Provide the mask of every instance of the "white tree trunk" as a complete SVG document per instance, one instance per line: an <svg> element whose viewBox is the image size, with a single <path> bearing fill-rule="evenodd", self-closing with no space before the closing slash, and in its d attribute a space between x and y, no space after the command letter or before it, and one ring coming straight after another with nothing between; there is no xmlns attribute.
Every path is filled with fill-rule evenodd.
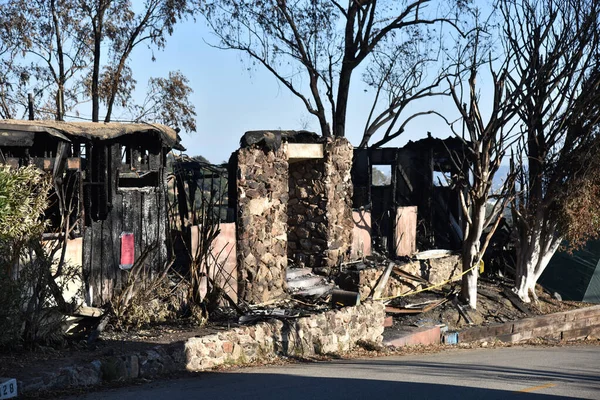
<svg viewBox="0 0 600 400"><path fill-rule="evenodd" d="M554 237L553 233L542 232L542 229L536 229L532 234L528 236L525 243L520 243L517 256L515 292L523 302L530 303L532 299L537 302L537 296L535 292L535 287L539 278L544 271L553 255L554 255L560 244L562 238Z"/></svg>
<svg viewBox="0 0 600 400"><path fill-rule="evenodd" d="M477 306L477 295L478 273L478 268L474 268L462 276L462 282L461 297L471 308L475 310ZM466 271L473 267L473 262L477 257L476 250L467 257L463 256L463 271Z"/></svg>
<svg viewBox="0 0 600 400"><path fill-rule="evenodd" d="M462 281L461 296L462 300L466 302L472 309L476 309L477 305L478 266L482 256L480 253L480 242L484 227L485 219L485 202L478 207L473 205L472 222L468 227L467 234L463 242L462 255L462 267L463 271L470 271L463 275Z"/></svg>

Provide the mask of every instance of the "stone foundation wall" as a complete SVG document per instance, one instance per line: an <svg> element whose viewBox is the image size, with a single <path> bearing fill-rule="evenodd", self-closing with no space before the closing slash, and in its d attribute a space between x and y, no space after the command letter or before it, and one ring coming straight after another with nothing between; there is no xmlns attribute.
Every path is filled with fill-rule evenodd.
<svg viewBox="0 0 600 400"><path fill-rule="evenodd" d="M350 350L360 341L374 342L380 344L382 342L383 324L385 316L384 305L380 302L367 302L357 307L348 307L294 320L285 321L274 320L247 327L236 328L229 331L199 338L191 338L185 343L186 366L189 371L199 371L223 364L241 364L273 358L278 354L288 356L306 356L330 353L342 353Z"/></svg>
<svg viewBox="0 0 600 400"><path fill-rule="evenodd" d="M30 393L42 390L58 390L77 387L98 385L104 382L123 381L141 378L153 378L178 371L198 371L225 364L243 364L255 361L267 361L275 358L279 355L296 356L332 353L342 353L351 349L360 341L381 344L385 314L383 302L367 302L357 307L348 307L285 322L274 320L250 326L236 328L207 336L190 338L183 342L155 346L135 353L106 356L92 361L73 361L72 365L58 368L52 363L48 363L45 371L42 364L39 372L30 374L23 379L18 379L19 393Z"/></svg>
<svg viewBox="0 0 600 400"><path fill-rule="evenodd" d="M237 193L238 198L237 233L237 245L239 297L243 301L255 304L262 303L268 300L285 296L285 274L287 266L287 222L288 178L287 145L283 144L277 151L267 151L254 147L243 148L238 151Z"/></svg>
<svg viewBox="0 0 600 400"><path fill-rule="evenodd" d="M297 266L318 267L322 265L324 256L323 252L327 246L327 238L326 203L323 179L325 166L322 160L307 160L289 164L289 198L287 211L288 215L288 257L294 261Z"/></svg>
<svg viewBox="0 0 600 400"><path fill-rule="evenodd" d="M461 273L460 257L458 254L446 257L420 261L414 261L399 266L400 269L413 275L426 279L433 285L439 284L448 280L453 281L458 280ZM378 283L380 276L384 273L385 267L380 268L369 268L358 271L346 271L341 274L340 279L340 287L347 290L360 292L361 299L366 299ZM392 273L386 287L382 293L382 297L394 297L411 291L423 289L425 286L403 278L397 277Z"/></svg>
<svg viewBox="0 0 600 400"><path fill-rule="evenodd" d="M351 178L351 169L353 157L353 147L345 138L337 138L325 145L325 169L324 184L327 203L326 208L327 226L328 232L327 236L326 263L325 267L333 267L350 259L351 248L353 239L352 234L354 226L352 211L352 198L353 188Z"/></svg>

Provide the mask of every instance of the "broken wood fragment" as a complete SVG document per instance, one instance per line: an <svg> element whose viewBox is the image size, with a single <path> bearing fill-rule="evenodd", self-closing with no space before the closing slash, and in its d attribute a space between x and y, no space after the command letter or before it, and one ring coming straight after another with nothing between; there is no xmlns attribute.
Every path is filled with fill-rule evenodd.
<svg viewBox="0 0 600 400"><path fill-rule="evenodd" d="M108 323L110 319L110 313L105 313L100 319L98 323L94 329L93 329L88 337L87 342L88 344L92 344L97 340L108 324Z"/></svg>
<svg viewBox="0 0 600 400"><path fill-rule="evenodd" d="M497 302L501 302L503 300L502 299L499 293L494 291L483 288L478 288L477 291L480 294L488 298Z"/></svg>
<svg viewBox="0 0 600 400"><path fill-rule="evenodd" d="M387 305L385 308L385 312L387 313L396 314L416 314L421 313L421 311L417 309L399 308Z"/></svg>
<svg viewBox="0 0 600 400"><path fill-rule="evenodd" d="M376 286L373 290L372 297L375 299L380 299L381 296L386 286L393 268L396 264L392 262L391 261L385 271L380 278L377 285Z"/></svg>
<svg viewBox="0 0 600 400"><path fill-rule="evenodd" d="M532 316L534 315L531 311L519 297L513 292L510 289L504 288L502 292L503 295L519 310L524 313L528 316Z"/></svg>
<svg viewBox="0 0 600 400"><path fill-rule="evenodd" d="M85 306L80 306L72 313L74 316L91 317L101 317L104 313L105 312L102 308Z"/></svg>
<svg viewBox="0 0 600 400"><path fill-rule="evenodd" d="M423 308L423 312L427 312L435 308L446 303L449 299L445 298L435 303L433 303Z"/></svg>
<svg viewBox="0 0 600 400"><path fill-rule="evenodd" d="M420 252L415 254L412 258L419 260L426 260L451 256L454 252L452 250L434 249L433 250L429 250Z"/></svg>
<svg viewBox="0 0 600 400"><path fill-rule="evenodd" d="M420 283L420 284L431 285L431 283L427 280L421 277L419 277L409 273L402 270L397 266L394 266L393 271L395 274L405 279Z"/></svg>
<svg viewBox="0 0 600 400"><path fill-rule="evenodd" d="M386 306L385 311L392 314L418 314L430 311L441 305L445 303L450 299L444 298L440 300L436 300L422 303L415 304L411 304L401 308L390 306Z"/></svg>
<svg viewBox="0 0 600 400"><path fill-rule="evenodd" d="M474 323L472 319L468 314L467 310L458 302L457 298L453 298L453 303L455 307L459 313L465 320L469 325L473 325Z"/></svg>

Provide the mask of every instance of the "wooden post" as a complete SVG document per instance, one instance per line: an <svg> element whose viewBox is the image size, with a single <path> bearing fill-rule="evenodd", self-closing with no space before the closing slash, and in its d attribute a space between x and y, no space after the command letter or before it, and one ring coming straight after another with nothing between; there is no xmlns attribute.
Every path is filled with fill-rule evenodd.
<svg viewBox="0 0 600 400"><path fill-rule="evenodd" d="M32 93L28 93L28 106L29 120L32 121L34 120L34 104L33 95Z"/></svg>

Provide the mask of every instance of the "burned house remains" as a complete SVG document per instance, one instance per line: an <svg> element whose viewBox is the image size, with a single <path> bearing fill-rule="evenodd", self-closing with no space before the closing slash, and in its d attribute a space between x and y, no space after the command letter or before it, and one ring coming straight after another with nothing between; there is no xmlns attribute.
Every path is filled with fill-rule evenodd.
<svg viewBox="0 0 600 400"><path fill-rule="evenodd" d="M0 161L13 167L32 164L52 174L54 187L46 217L51 221L44 235L45 240L66 239L66 261L81 266L84 298L88 306L104 306L122 286L126 277L124 270L131 268L134 263L143 263L147 273L151 274L168 262L168 228L166 222L166 181L165 162L167 153L178 144L178 135L173 129L157 124L135 124L0 120Z"/></svg>
<svg viewBox="0 0 600 400"><path fill-rule="evenodd" d="M0 148L4 162L15 167L32 163L53 174L55 190L46 216L51 222L44 239L66 238L66 261L81 266L84 302L91 306L104 306L124 285L128 276L124 271L137 264L151 277L184 251L186 256L176 258L175 265L185 269L194 263L199 266L197 283L200 296L206 296L210 287L217 287L233 303L258 304L289 297L289 277L306 270L334 281L342 264L370 255L372 238L392 256L409 256L416 252L417 214L419 219L419 231L424 242L453 249L460 240L461 215L456 190L434 183L434 173L453 174L453 165L447 160L448 148L457 145L451 140L425 139L398 149L354 149L346 139L321 138L307 131L255 131L246 133L228 165L213 166L188 157L176 156L173 161L174 180L167 181L167 153L178 144L177 132L157 124L108 124L43 121L3 121L0 125ZM392 179L380 187L372 184L372 166L390 165Z"/></svg>
<svg viewBox="0 0 600 400"><path fill-rule="evenodd" d="M454 150L461 146L452 139L443 140L429 138L400 148L378 149L354 149L346 139L323 139L312 133L304 131L251 131L242 136L240 149L233 153L227 166L212 166L186 158L176 158L175 167L180 218L186 245L196 257L204 239L210 235L205 225L192 210L202 204L218 210L219 231L210 247L212 262L199 260L208 279L241 304L262 304L286 298L296 293L293 278L306 270L334 281L340 276L340 265L371 255L371 239L391 257L412 256L417 250L417 218L419 221L420 249L432 248L436 245L451 249L457 248L460 242L460 225L462 218L456 189L433 181L436 173L450 175L456 173L448 155L448 146ZM422 275L421 271L436 281L448 279L457 274L458 257L425 266L409 265L412 272ZM372 166L390 165L391 181L381 186L372 184ZM361 286L368 286L378 279L382 271L364 271ZM225 179L228 183L228 193L222 192ZM226 196L228 208L223 207ZM226 179L223 170L228 169Z"/></svg>

